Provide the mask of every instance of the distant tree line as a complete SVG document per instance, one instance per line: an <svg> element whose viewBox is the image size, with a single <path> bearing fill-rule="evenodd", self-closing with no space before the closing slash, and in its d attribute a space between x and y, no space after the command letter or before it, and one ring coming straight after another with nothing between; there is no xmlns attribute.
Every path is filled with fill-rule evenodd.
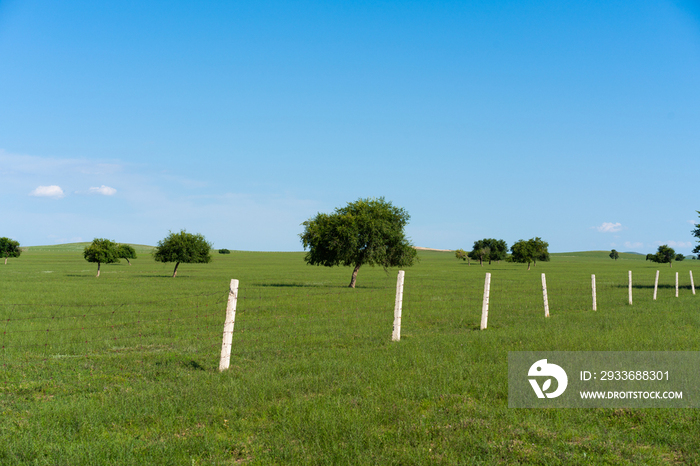
<svg viewBox="0 0 700 466"><path fill-rule="evenodd" d="M672 248L667 245L661 245L655 254L647 254L646 260L657 263L668 263L671 268L673 261L683 261L686 257L682 254L676 254L673 248Z"/></svg>
<svg viewBox="0 0 700 466"><path fill-rule="evenodd" d="M202 234L191 234L183 230L178 233L171 232L168 236L159 242L153 254L153 258L157 261L166 263L174 261L175 265L172 277L176 277L180 263L207 263L211 261L211 243L207 242ZM115 263L124 258L131 265L130 259L137 259L135 248L127 244L119 244L111 240L103 238L96 238L83 251L84 258L89 262L98 264L96 277L100 276L101 264Z"/></svg>
<svg viewBox="0 0 700 466"><path fill-rule="evenodd" d="M535 237L528 240L519 240L510 247L511 255L507 256L508 248L507 243L501 239L487 238L475 241L472 250L468 252L462 249L456 249L455 254L456 258L466 261L470 264L470 260L478 260L481 266L487 259L490 265L494 261L500 261L502 260L519 263L527 263L529 271L531 264L536 265L537 261L550 261L550 256L548 250L548 243L539 237Z"/></svg>

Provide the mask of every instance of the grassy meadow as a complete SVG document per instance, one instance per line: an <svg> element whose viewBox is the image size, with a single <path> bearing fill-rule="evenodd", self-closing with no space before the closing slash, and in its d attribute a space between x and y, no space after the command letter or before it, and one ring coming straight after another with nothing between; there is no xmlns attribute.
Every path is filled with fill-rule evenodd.
<svg viewBox="0 0 700 466"><path fill-rule="evenodd" d="M396 271L365 267L360 270L356 289L348 289L351 269L306 266L302 253L242 252L214 256L211 264L181 264L176 278L171 278L173 265L154 262L147 246L138 246L139 259L104 266L98 279L95 265L82 259L82 244L30 248L0 268L0 465L92 465L383 464L700 464L700 413L692 409L509 409L507 398L507 351L700 350L700 296L690 293L689 269L700 281L700 261L688 260L670 266L646 262L643 255L624 254L614 262L603 252L553 254L551 262L538 264L529 271L521 264L468 265L446 252L419 251L420 263L406 270L401 342L391 342ZM230 369L220 374L218 367L229 282L233 278L241 280ZM489 329L479 331L485 271L492 273ZM546 273L551 317L544 319L540 273ZM627 304L627 270L634 272L634 304ZM591 274L596 274L598 311L591 311ZM658 300L652 301L655 270L661 270ZM680 297L675 297L675 271L680 273Z"/></svg>

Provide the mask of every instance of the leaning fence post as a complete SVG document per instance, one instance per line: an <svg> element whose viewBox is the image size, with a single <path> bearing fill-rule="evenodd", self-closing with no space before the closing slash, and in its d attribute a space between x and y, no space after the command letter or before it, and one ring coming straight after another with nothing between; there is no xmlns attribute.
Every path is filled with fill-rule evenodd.
<svg viewBox="0 0 700 466"><path fill-rule="evenodd" d="M229 368L233 332L234 328L239 280L232 279L230 283L229 295L228 299L224 329L219 370L222 371Z"/></svg>
<svg viewBox="0 0 700 466"><path fill-rule="evenodd" d="M655 283L654 287L653 300L656 300L657 298L658 283L659 277L659 270L657 270L656 273Z"/></svg>
<svg viewBox="0 0 700 466"><path fill-rule="evenodd" d="M541 276L542 280L542 284L543 296L545 313L545 317L549 317L549 309L547 291L545 273L542 273Z"/></svg>
<svg viewBox="0 0 700 466"><path fill-rule="evenodd" d="M401 322L402 306L403 291L405 271L399 269L397 280L396 294L394 314L394 320L392 337L392 341L400 341Z"/></svg>
<svg viewBox="0 0 700 466"><path fill-rule="evenodd" d="M592 309L593 311L597 311L596 287L596 283L595 274L591 274L592 286Z"/></svg>
<svg viewBox="0 0 700 466"><path fill-rule="evenodd" d="M482 311L481 324L480 329L483 330L487 328L487 327L489 300L490 291L491 273L486 273L485 279L484 292L482 307Z"/></svg>
<svg viewBox="0 0 700 466"><path fill-rule="evenodd" d="M690 280L691 284L692 294L695 295L695 290L692 271L693 270L689 271L690 275Z"/></svg>
<svg viewBox="0 0 700 466"><path fill-rule="evenodd" d="M632 288L632 271L628 271L628 289L629 301L629 305L632 305L633 303Z"/></svg>
<svg viewBox="0 0 700 466"><path fill-rule="evenodd" d="M675 297L678 298L679 292L679 274L680 273L676 272L675 277Z"/></svg>

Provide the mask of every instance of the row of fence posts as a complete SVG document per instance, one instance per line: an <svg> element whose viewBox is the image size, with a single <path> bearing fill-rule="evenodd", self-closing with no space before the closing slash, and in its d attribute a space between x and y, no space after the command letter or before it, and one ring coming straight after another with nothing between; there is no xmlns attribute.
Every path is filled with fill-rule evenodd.
<svg viewBox="0 0 700 466"><path fill-rule="evenodd" d="M230 283L229 295L227 306L219 370L223 371L229 368L232 340L235 318L239 281L233 278ZM399 270L397 279L392 341L400 341L401 333L401 321L404 281L405 274L404 270ZM484 288L480 329L487 329L491 281L491 273L486 273ZM546 276L542 272L541 277L545 317L550 317L547 291ZM595 274L591 274L592 296L592 310L597 312L596 279ZM632 289L632 271L628 271L628 285L629 305L633 304ZM654 288L653 301L657 298L659 271L657 269ZM675 296L678 297L679 284L678 273L676 271L675 282ZM695 296L695 289L692 271L689 272L692 292Z"/></svg>

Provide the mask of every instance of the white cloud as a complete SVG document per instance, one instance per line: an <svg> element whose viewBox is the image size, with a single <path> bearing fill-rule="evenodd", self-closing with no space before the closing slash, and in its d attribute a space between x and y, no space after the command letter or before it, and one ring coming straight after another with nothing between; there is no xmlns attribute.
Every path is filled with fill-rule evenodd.
<svg viewBox="0 0 700 466"><path fill-rule="evenodd" d="M630 242L628 241L624 243L624 245L625 247L631 249L636 249L641 248L645 245L641 242Z"/></svg>
<svg viewBox="0 0 700 466"><path fill-rule="evenodd" d="M660 242L655 242L659 245L665 244L673 248L689 248L693 246L693 243L689 241L688 242L678 241L668 241L664 243Z"/></svg>
<svg viewBox="0 0 700 466"><path fill-rule="evenodd" d="M603 224L595 228L600 232L607 233L611 233L618 232L622 230L622 226L620 222L616 223L604 222Z"/></svg>
<svg viewBox="0 0 700 466"><path fill-rule="evenodd" d="M38 187L30 193L30 196L43 197L50 197L54 198L59 199L64 197L64 192L59 186L55 185L49 186L40 186Z"/></svg>
<svg viewBox="0 0 700 466"><path fill-rule="evenodd" d="M89 193L94 194L99 194L109 196L116 194L117 190L113 188L103 185L100 187L90 187L89 189Z"/></svg>

